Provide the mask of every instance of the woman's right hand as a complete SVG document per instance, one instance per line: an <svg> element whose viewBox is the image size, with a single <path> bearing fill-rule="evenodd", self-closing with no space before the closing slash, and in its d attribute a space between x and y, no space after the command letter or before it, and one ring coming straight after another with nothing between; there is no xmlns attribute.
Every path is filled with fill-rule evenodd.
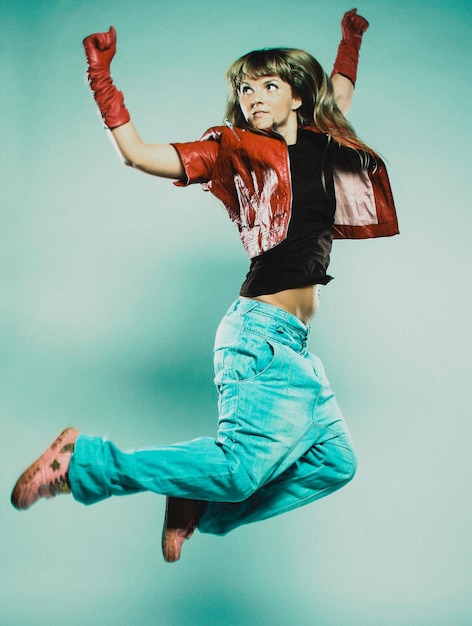
<svg viewBox="0 0 472 626"><path fill-rule="evenodd" d="M96 70L108 69L116 52L116 45L117 39L115 27L111 26L108 32L95 33L90 35L83 40L83 43L88 63L91 69Z"/></svg>
<svg viewBox="0 0 472 626"><path fill-rule="evenodd" d="M106 126L111 129L121 126L130 121L130 116L124 104L124 98L122 92L118 91L114 85L110 73L110 65L116 51L116 31L112 25L108 32L89 35L83 41L88 64L87 76L89 84L93 92L94 97Z"/></svg>

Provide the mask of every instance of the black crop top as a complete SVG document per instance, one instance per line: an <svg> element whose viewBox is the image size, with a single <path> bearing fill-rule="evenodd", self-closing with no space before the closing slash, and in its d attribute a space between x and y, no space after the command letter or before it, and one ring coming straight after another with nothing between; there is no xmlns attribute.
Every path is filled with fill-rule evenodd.
<svg viewBox="0 0 472 626"><path fill-rule="evenodd" d="M332 242L332 230L335 208L335 200L332 170L333 150L328 147L328 139L326 135L304 130L299 130L296 144L288 146L292 184L292 213L286 239L268 251L252 259L249 271L240 291L240 296L251 297L274 293L287 289L319 284L326 284L333 278L325 273L329 264Z"/></svg>

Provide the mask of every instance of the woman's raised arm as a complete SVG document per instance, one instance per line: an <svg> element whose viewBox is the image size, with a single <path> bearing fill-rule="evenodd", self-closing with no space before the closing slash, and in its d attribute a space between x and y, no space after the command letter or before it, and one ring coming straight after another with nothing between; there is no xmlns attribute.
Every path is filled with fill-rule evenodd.
<svg viewBox="0 0 472 626"><path fill-rule="evenodd" d="M130 119L130 115L124 104L123 94L114 86L110 73L110 64L116 52L116 30L111 26L108 32L93 34L84 39L84 46L88 64L88 80L105 125L111 131L115 144L125 163L152 175L181 180L184 176L184 168L176 151L171 144L148 144L143 142Z"/></svg>
<svg viewBox="0 0 472 626"><path fill-rule="evenodd" d="M337 55L331 75L337 103L343 114L346 114L349 109L351 104L357 77L357 71L359 55L363 34L369 26L368 20L357 14L357 9L353 9L344 15L341 23L342 39L338 48Z"/></svg>

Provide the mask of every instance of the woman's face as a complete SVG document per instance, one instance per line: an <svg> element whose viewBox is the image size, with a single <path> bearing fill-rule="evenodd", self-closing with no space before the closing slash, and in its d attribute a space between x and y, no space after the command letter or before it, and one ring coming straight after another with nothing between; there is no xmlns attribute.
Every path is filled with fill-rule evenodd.
<svg viewBox="0 0 472 626"><path fill-rule="evenodd" d="M263 76L255 79L247 78L242 81L238 92L239 102L243 114L249 125L256 129L266 131L274 129L286 139L287 143L292 143L296 142L297 120L297 110L302 104L301 99L293 95L291 86L277 75L272 76ZM291 140L295 132L295 140Z"/></svg>

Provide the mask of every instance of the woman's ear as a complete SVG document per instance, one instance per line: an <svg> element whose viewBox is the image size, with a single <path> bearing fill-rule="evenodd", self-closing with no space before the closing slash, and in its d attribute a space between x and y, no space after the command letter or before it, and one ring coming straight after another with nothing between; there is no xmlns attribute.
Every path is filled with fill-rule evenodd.
<svg viewBox="0 0 472 626"><path fill-rule="evenodd" d="M299 109L302 105L302 99L296 95L293 95L292 98L292 110L295 111Z"/></svg>

